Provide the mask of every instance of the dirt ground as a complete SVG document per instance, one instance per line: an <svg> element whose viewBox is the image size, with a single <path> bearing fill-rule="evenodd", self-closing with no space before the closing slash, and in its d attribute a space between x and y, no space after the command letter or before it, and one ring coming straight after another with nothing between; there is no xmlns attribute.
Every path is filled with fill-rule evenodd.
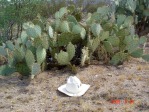
<svg viewBox="0 0 149 112"><path fill-rule="evenodd" d="M20 80L17 73L9 77L4 77L0 76L0 112L149 112L149 63L145 62L141 59L135 59L131 58L129 62L125 62L124 64L117 67L111 66L101 65L96 63L87 67L79 68L77 76L83 83L90 84L91 86L87 92L83 96L79 97L69 97L64 94L56 90L61 85L66 83L66 79L72 74L68 69L58 70L55 69L41 73L35 79L31 80L26 79Z"/></svg>
<svg viewBox="0 0 149 112"><path fill-rule="evenodd" d="M76 112L149 112L149 63L144 62L139 59L131 59L131 61L123 63L125 64L118 67L99 65L92 65L83 68L79 68L79 73L78 71L77 77L84 83L90 84L91 86L84 96L80 97L69 97L57 91L58 87L66 82L66 80L71 74L68 69L58 70L53 70L44 72L39 75L33 80L30 81L27 79L20 80L16 74L10 77L0 77L0 112L71 112L69 111ZM116 100L120 102L110 102Z"/></svg>

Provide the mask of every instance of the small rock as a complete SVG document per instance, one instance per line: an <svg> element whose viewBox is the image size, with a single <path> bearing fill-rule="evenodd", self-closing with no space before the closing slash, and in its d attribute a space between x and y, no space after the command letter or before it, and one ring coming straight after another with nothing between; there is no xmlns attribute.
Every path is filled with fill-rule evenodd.
<svg viewBox="0 0 149 112"><path fill-rule="evenodd" d="M108 76L112 76L112 74L110 73L107 74Z"/></svg>

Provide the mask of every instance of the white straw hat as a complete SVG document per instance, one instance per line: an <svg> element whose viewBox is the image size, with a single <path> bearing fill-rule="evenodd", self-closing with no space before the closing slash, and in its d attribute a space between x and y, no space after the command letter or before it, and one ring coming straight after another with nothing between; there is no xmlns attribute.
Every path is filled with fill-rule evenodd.
<svg viewBox="0 0 149 112"><path fill-rule="evenodd" d="M81 95L85 94L85 92L89 89L90 85L84 84L82 84L80 80L75 76L71 76L67 79L67 83L59 87L58 90L63 93L69 96L83 96Z"/></svg>

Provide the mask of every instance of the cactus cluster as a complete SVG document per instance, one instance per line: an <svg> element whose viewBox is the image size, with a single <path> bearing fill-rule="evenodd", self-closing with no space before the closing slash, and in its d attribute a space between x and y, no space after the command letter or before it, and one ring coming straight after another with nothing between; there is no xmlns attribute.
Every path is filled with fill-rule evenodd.
<svg viewBox="0 0 149 112"><path fill-rule="evenodd" d="M42 68L41 67L42 63L46 60L46 50L48 49L49 43L46 42L48 42L48 38L47 37L42 35L40 26L32 24L33 23L26 23L22 26L24 26L24 31L22 31L21 35L22 36L13 42L11 41L7 41L5 45L6 46L0 47L0 54L8 59L8 61L7 65L4 65L0 68L2 73L0 73L0 74L7 75L13 71L14 72L18 72L25 75L29 75L33 78L36 75L40 73ZM6 70L8 69L9 71Z"/></svg>
<svg viewBox="0 0 149 112"><path fill-rule="evenodd" d="M19 72L22 74L30 74L31 78L38 74L45 69L46 65L52 62L57 64L61 66L66 65L70 66L72 70L75 69L74 62L79 59L81 66L84 66L85 64L89 64L93 57L99 58L97 59L103 62L103 58L106 63L110 63L114 65L120 64L131 56L137 58L142 58L147 61L149 61L149 54L144 54L143 49L139 46L145 44L147 40L145 36L140 38L134 33L133 26L134 21L132 16L128 16L120 14L115 16L111 12L110 7L102 6L97 9L97 11L92 14L88 14L87 19L83 22L79 22L77 18L73 14L72 16L72 11L73 7L64 7L55 13L54 18L56 19L49 21L45 22L46 24L41 26L32 22L24 23L23 28L24 29L21 34L21 37L14 41L8 41L2 46L0 46L0 55L4 57L8 60L8 64L0 67L0 74L6 75L15 71ZM50 57L50 61L46 59ZM9 71L5 70L8 69ZM45 28L42 27L45 26Z"/></svg>

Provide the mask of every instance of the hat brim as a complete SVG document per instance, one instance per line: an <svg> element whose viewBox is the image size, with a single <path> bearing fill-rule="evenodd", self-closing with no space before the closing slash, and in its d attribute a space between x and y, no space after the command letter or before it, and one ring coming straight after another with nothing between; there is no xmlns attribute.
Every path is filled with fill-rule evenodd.
<svg viewBox="0 0 149 112"><path fill-rule="evenodd" d="M86 84L82 84L81 89L81 91L79 93L75 94L71 93L66 90L66 84L63 85L58 88L59 91L69 96L75 96L75 97L84 95L87 90L89 89L90 85Z"/></svg>

